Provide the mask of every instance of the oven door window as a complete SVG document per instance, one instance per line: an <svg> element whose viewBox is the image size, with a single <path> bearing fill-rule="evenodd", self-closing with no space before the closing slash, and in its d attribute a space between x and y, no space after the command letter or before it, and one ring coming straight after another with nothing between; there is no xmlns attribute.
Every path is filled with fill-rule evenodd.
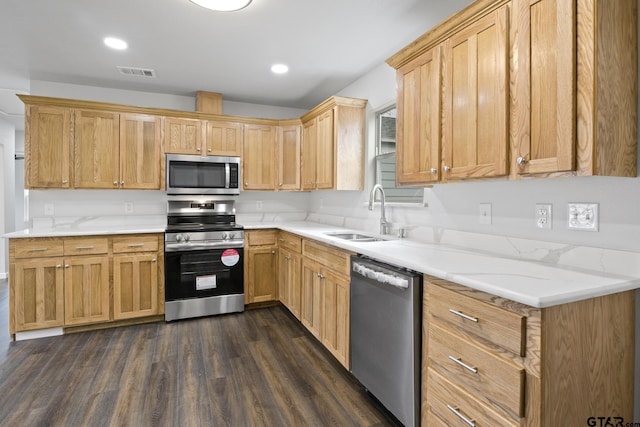
<svg viewBox="0 0 640 427"><path fill-rule="evenodd" d="M190 161L178 161L172 160L169 164L169 186L172 188L226 188L226 182L225 163L196 162Z"/></svg>
<svg viewBox="0 0 640 427"><path fill-rule="evenodd" d="M229 257L222 248L214 250L204 250L180 252L165 252L165 292L167 301L183 299L225 295L244 293L243 276L243 249L235 249L237 256Z"/></svg>

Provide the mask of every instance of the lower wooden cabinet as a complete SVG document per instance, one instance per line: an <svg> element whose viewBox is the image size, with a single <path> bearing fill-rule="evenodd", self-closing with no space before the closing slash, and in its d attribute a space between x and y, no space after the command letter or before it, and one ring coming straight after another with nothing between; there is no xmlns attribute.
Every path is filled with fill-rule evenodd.
<svg viewBox="0 0 640 427"><path fill-rule="evenodd" d="M321 291L320 272L321 268L320 264L314 262L304 258L302 263L301 316L301 322L316 338L320 339L321 307Z"/></svg>
<svg viewBox="0 0 640 427"><path fill-rule="evenodd" d="M349 367L349 347L350 297L349 292L350 282L349 278L331 272L325 269L322 273L321 280L322 287L321 294L321 341L325 346L345 367Z"/></svg>
<svg viewBox="0 0 640 427"><path fill-rule="evenodd" d="M277 301L278 297L277 274L277 249L276 242L277 230L254 230L256 231L245 231L245 240L247 245L245 249L245 304L258 303L262 302Z"/></svg>
<svg viewBox="0 0 640 427"><path fill-rule="evenodd" d="M301 278L302 258L300 254L284 249L280 248L278 256L278 293L280 302L287 307L296 318L300 319L301 303Z"/></svg>
<svg viewBox="0 0 640 427"><path fill-rule="evenodd" d="M143 235L13 239L9 240L9 303L10 333L52 328L97 324L123 319L160 315L164 313L163 234L145 234Z"/></svg>

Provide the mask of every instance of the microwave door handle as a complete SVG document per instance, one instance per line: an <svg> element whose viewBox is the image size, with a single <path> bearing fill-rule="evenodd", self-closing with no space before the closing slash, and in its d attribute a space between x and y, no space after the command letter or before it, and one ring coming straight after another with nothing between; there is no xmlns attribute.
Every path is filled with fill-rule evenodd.
<svg viewBox="0 0 640 427"><path fill-rule="evenodd" d="M230 188L230 164L227 162L225 162L225 181L226 183L225 188Z"/></svg>

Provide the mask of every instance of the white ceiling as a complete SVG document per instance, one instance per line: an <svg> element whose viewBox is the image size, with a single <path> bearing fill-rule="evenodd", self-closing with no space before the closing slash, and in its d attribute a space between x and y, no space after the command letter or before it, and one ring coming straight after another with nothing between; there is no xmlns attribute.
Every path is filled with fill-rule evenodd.
<svg viewBox="0 0 640 427"><path fill-rule="evenodd" d="M199 90L223 93L224 99L241 102L308 109L347 86L439 22L468 4L471 0L255 0L246 8L237 12L212 12L184 0L0 0L0 117L20 120L23 106L15 97L16 92L29 93L30 81L37 80L192 96ZM128 77L120 74L115 66L128 66L155 69L157 78ZM108 35L125 39L130 47L125 51L115 51L105 47L102 40ZM286 75L273 75L269 67L276 62L288 63L291 71Z"/></svg>

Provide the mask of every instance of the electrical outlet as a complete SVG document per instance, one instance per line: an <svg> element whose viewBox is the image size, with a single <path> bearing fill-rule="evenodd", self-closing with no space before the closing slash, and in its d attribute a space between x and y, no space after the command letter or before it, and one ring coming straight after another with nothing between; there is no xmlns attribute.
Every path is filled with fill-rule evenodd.
<svg viewBox="0 0 640 427"><path fill-rule="evenodd" d="M571 229L587 231L598 231L598 220L599 216L597 203L568 203L568 228Z"/></svg>
<svg viewBox="0 0 640 427"><path fill-rule="evenodd" d="M256 201L256 210L261 211L262 211L263 207L263 202L261 201Z"/></svg>
<svg viewBox="0 0 640 427"><path fill-rule="evenodd" d="M537 228L544 229L552 229L552 204L535 204L535 214L536 224Z"/></svg>
<svg viewBox="0 0 640 427"><path fill-rule="evenodd" d="M489 225L492 223L492 219L491 204L489 203L481 203L479 206L479 223L482 224Z"/></svg>
<svg viewBox="0 0 640 427"><path fill-rule="evenodd" d="M53 216L54 214L54 204L45 204L44 207L44 215L47 216Z"/></svg>
<svg viewBox="0 0 640 427"><path fill-rule="evenodd" d="M132 214L134 211L134 206L133 202L125 202L124 204L124 208L125 214Z"/></svg>

